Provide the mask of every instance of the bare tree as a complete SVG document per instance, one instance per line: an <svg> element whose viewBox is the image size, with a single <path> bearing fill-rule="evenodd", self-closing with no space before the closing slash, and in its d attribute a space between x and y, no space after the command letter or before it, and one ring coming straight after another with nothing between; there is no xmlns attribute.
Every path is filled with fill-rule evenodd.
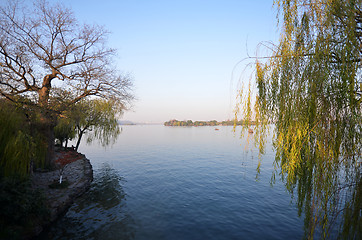
<svg viewBox="0 0 362 240"><path fill-rule="evenodd" d="M102 98L111 98L117 100L122 106L132 99L131 89L132 83L128 77L120 75L112 65L112 61L115 55L115 50L106 46L108 32L102 27L95 25L80 24L75 18L71 10L59 4L52 5L42 0L34 3L31 8L9 0L6 5L0 7L0 95L12 101L25 103L40 110L42 131L48 143L47 163L51 164L54 147L54 138L53 129L55 125L57 115L73 104L88 96L98 96ZM50 101L54 87L60 88L71 93L75 96L65 103L60 105Z"/></svg>

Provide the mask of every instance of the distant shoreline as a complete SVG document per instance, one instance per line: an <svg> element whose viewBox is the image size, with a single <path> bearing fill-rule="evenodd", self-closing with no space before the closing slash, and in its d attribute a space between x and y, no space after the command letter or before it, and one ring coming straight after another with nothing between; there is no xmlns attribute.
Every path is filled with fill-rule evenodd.
<svg viewBox="0 0 362 240"><path fill-rule="evenodd" d="M164 123L164 126L232 126L236 125L239 126L244 124L244 121L240 121L228 120L219 122L215 120L207 121L197 121L193 122L192 120L181 121L174 119ZM250 122L251 125L255 125L255 122L253 121Z"/></svg>
<svg viewBox="0 0 362 240"><path fill-rule="evenodd" d="M163 123L159 122L161 123L155 123L139 122L135 122L124 120L126 121L120 120L119 119L118 124L123 126L126 125L163 125Z"/></svg>

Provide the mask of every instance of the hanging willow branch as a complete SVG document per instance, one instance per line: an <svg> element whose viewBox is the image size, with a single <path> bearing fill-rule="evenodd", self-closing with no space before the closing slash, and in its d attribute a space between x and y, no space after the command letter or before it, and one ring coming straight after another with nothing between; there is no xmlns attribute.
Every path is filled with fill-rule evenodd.
<svg viewBox="0 0 362 240"><path fill-rule="evenodd" d="M254 117L256 122L260 122L259 129L270 123L274 123L274 145L276 154L275 163L276 171L282 178L291 194L297 191L299 211L305 213L305 238L311 239L315 237L324 239L329 237L330 230L338 227L336 219L343 219L339 222L341 237L356 239L361 238L361 191L355 186L361 186L362 126L362 110L361 106L362 84L361 66L362 52L362 2L358 0L315 0L311 1L291 0L289 1L274 1L279 11L278 17L282 25L281 37L278 45L273 48L271 56L255 58L257 97L255 101ZM243 106L236 109L251 108L246 98L238 103ZM260 131L255 136L259 142L266 136L265 131ZM316 235L318 226L322 230L320 235Z"/></svg>

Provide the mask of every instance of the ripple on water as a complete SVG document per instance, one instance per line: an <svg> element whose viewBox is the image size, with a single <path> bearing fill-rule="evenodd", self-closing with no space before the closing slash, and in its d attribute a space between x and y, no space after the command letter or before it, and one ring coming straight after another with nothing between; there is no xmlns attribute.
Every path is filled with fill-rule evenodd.
<svg viewBox="0 0 362 240"><path fill-rule="evenodd" d="M257 151L245 147L245 139L234 138L230 127L220 127L220 131L214 131L214 128L174 128L159 126L125 126L120 137L114 146L105 150L95 146L83 146L81 150L92 162L95 174L93 183L89 192L76 201L65 216L49 231L44 239L93 239L276 239L301 238L303 234L303 219L298 217L296 207L290 203L291 199L280 182L271 187L269 182L271 177L273 154L269 145L263 161L262 170L258 181L255 180L258 159Z"/></svg>

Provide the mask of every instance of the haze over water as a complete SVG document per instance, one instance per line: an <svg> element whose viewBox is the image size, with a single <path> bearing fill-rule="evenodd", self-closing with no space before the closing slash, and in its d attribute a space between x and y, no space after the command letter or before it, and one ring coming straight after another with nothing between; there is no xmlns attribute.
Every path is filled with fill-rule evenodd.
<svg viewBox="0 0 362 240"><path fill-rule="evenodd" d="M137 126L122 126L123 131L118 140L111 148L104 149L96 144L90 146L82 145L80 151L90 159L94 169L94 180L90 191L76 201L64 217L57 222L49 232L43 235L43 239L214 239L301 239L303 235L303 216L299 217L295 204L279 180L271 187L270 180L273 169L274 154L269 141L262 163L261 173L256 181L256 169L258 161L258 150L252 147L252 138L248 143L246 138L239 139L240 127L234 135L231 127L217 127L221 130L216 131L214 127L167 127L159 125Z"/></svg>

